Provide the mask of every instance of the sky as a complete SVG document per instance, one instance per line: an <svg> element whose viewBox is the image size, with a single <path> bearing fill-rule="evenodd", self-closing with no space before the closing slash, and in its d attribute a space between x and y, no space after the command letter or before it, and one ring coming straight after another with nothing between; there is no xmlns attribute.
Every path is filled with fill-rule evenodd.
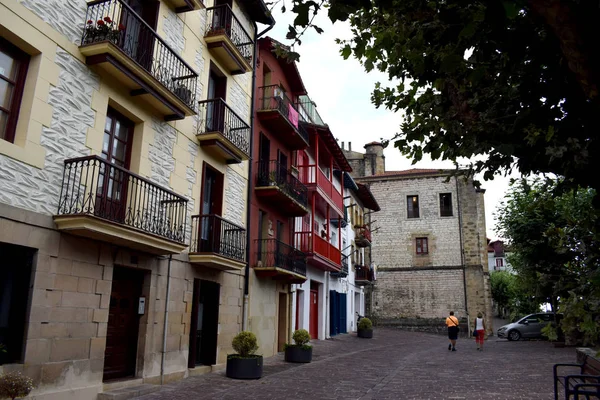
<svg viewBox="0 0 600 400"><path fill-rule="evenodd" d="M301 39L303 44L293 49L301 55L297 65L310 98L316 103L319 114L329 126L334 136L348 148L348 142L352 142L352 150L363 152L365 144L375 140L390 139L398 132L402 117L401 112L395 113L382 108L376 109L370 99L376 81L386 85L389 81L386 74L376 71L367 73L357 60L353 58L344 61L339 52L340 46L334 42L336 38L350 38L349 24L338 22L332 25L326 15L326 10L322 10L315 19L315 23L325 31L320 35L313 29L307 30ZM483 181L482 177L475 176L481 181L485 194L486 226L488 238L496 240L499 236L495 229L494 212L507 191L510 177L497 177L492 181ZM421 161L413 165L411 160L406 158L390 144L384 151L386 167L387 171L417 168L454 168L452 162L433 161L425 155ZM291 44L285 37L289 25L295 15L288 11L282 15L279 4L272 12L277 25L265 34L285 44Z"/></svg>

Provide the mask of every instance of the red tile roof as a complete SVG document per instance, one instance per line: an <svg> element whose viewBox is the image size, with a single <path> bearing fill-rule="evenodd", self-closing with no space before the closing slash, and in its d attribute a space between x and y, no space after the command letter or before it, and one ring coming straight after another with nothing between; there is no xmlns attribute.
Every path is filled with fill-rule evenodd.
<svg viewBox="0 0 600 400"><path fill-rule="evenodd" d="M367 178L371 177L396 176L414 175L427 174L437 173L449 171L451 170L437 169L423 169L413 168L413 169L397 171L386 171L383 173L370 176L366 177Z"/></svg>

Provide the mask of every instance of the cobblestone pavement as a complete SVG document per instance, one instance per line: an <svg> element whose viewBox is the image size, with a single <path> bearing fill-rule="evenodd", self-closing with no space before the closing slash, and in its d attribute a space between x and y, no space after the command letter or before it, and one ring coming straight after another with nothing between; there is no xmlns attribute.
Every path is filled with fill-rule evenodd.
<svg viewBox="0 0 600 400"><path fill-rule="evenodd" d="M309 364L284 363L282 354L265 359L263 379L247 381L229 379L221 372L192 377L174 384L165 385L160 391L138 398L143 400L164 399L170 400L217 399L460 399L553 399L552 365L561 362L575 362L575 348L555 348L546 341L528 341L510 342L492 337L486 341L483 352L477 351L474 339L459 339L456 352L447 351L447 338L431 334L401 331L387 328L379 328L374 331L374 339L358 339L355 334L339 335L333 339L314 343L313 362Z"/></svg>

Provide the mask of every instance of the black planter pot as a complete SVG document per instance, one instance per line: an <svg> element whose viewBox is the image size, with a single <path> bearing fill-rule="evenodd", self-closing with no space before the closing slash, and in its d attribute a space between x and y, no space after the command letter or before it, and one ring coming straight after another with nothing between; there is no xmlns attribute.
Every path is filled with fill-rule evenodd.
<svg viewBox="0 0 600 400"><path fill-rule="evenodd" d="M363 338L372 338L373 336L373 329L358 329L357 334L358 337Z"/></svg>
<svg viewBox="0 0 600 400"><path fill-rule="evenodd" d="M285 361L289 362L298 363L310 363L312 359L312 347L308 349L304 349L298 346L290 346L285 349Z"/></svg>
<svg viewBox="0 0 600 400"><path fill-rule="evenodd" d="M226 376L230 378L239 379L258 379L262 377L263 367L263 356L254 356L251 358L241 358L237 355L230 355L227 360L226 367Z"/></svg>

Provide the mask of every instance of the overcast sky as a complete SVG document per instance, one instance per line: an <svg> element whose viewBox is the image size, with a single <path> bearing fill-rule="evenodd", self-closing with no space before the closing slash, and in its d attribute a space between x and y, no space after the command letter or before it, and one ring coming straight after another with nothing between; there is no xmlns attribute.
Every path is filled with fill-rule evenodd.
<svg viewBox="0 0 600 400"><path fill-rule="evenodd" d="M354 151L364 151L363 146L367 143L376 140L392 138L399 128L402 118L402 114L375 108L370 99L372 91L376 82L388 83L387 75L376 71L367 74L356 59L343 60L339 52L339 45L334 42L336 38L348 38L350 34L349 25L345 23L331 24L326 15L327 10L323 10L315 20L317 25L324 29L324 33L320 35L311 29L301 38L302 44L295 49L300 55L299 70L310 97L316 104L320 115L329 126L334 136L347 147L350 141ZM488 237L492 239L498 238L495 228L494 213L508 187L509 178L499 177L490 182L479 178L485 191L486 225ZM449 162L432 161L426 157L420 162L414 165L390 144L384 152L387 171L417 168L454 168L453 164ZM278 5L273 13L277 25L266 34L286 44L285 36L293 16L292 12L281 13ZM291 6L287 4L288 11Z"/></svg>

